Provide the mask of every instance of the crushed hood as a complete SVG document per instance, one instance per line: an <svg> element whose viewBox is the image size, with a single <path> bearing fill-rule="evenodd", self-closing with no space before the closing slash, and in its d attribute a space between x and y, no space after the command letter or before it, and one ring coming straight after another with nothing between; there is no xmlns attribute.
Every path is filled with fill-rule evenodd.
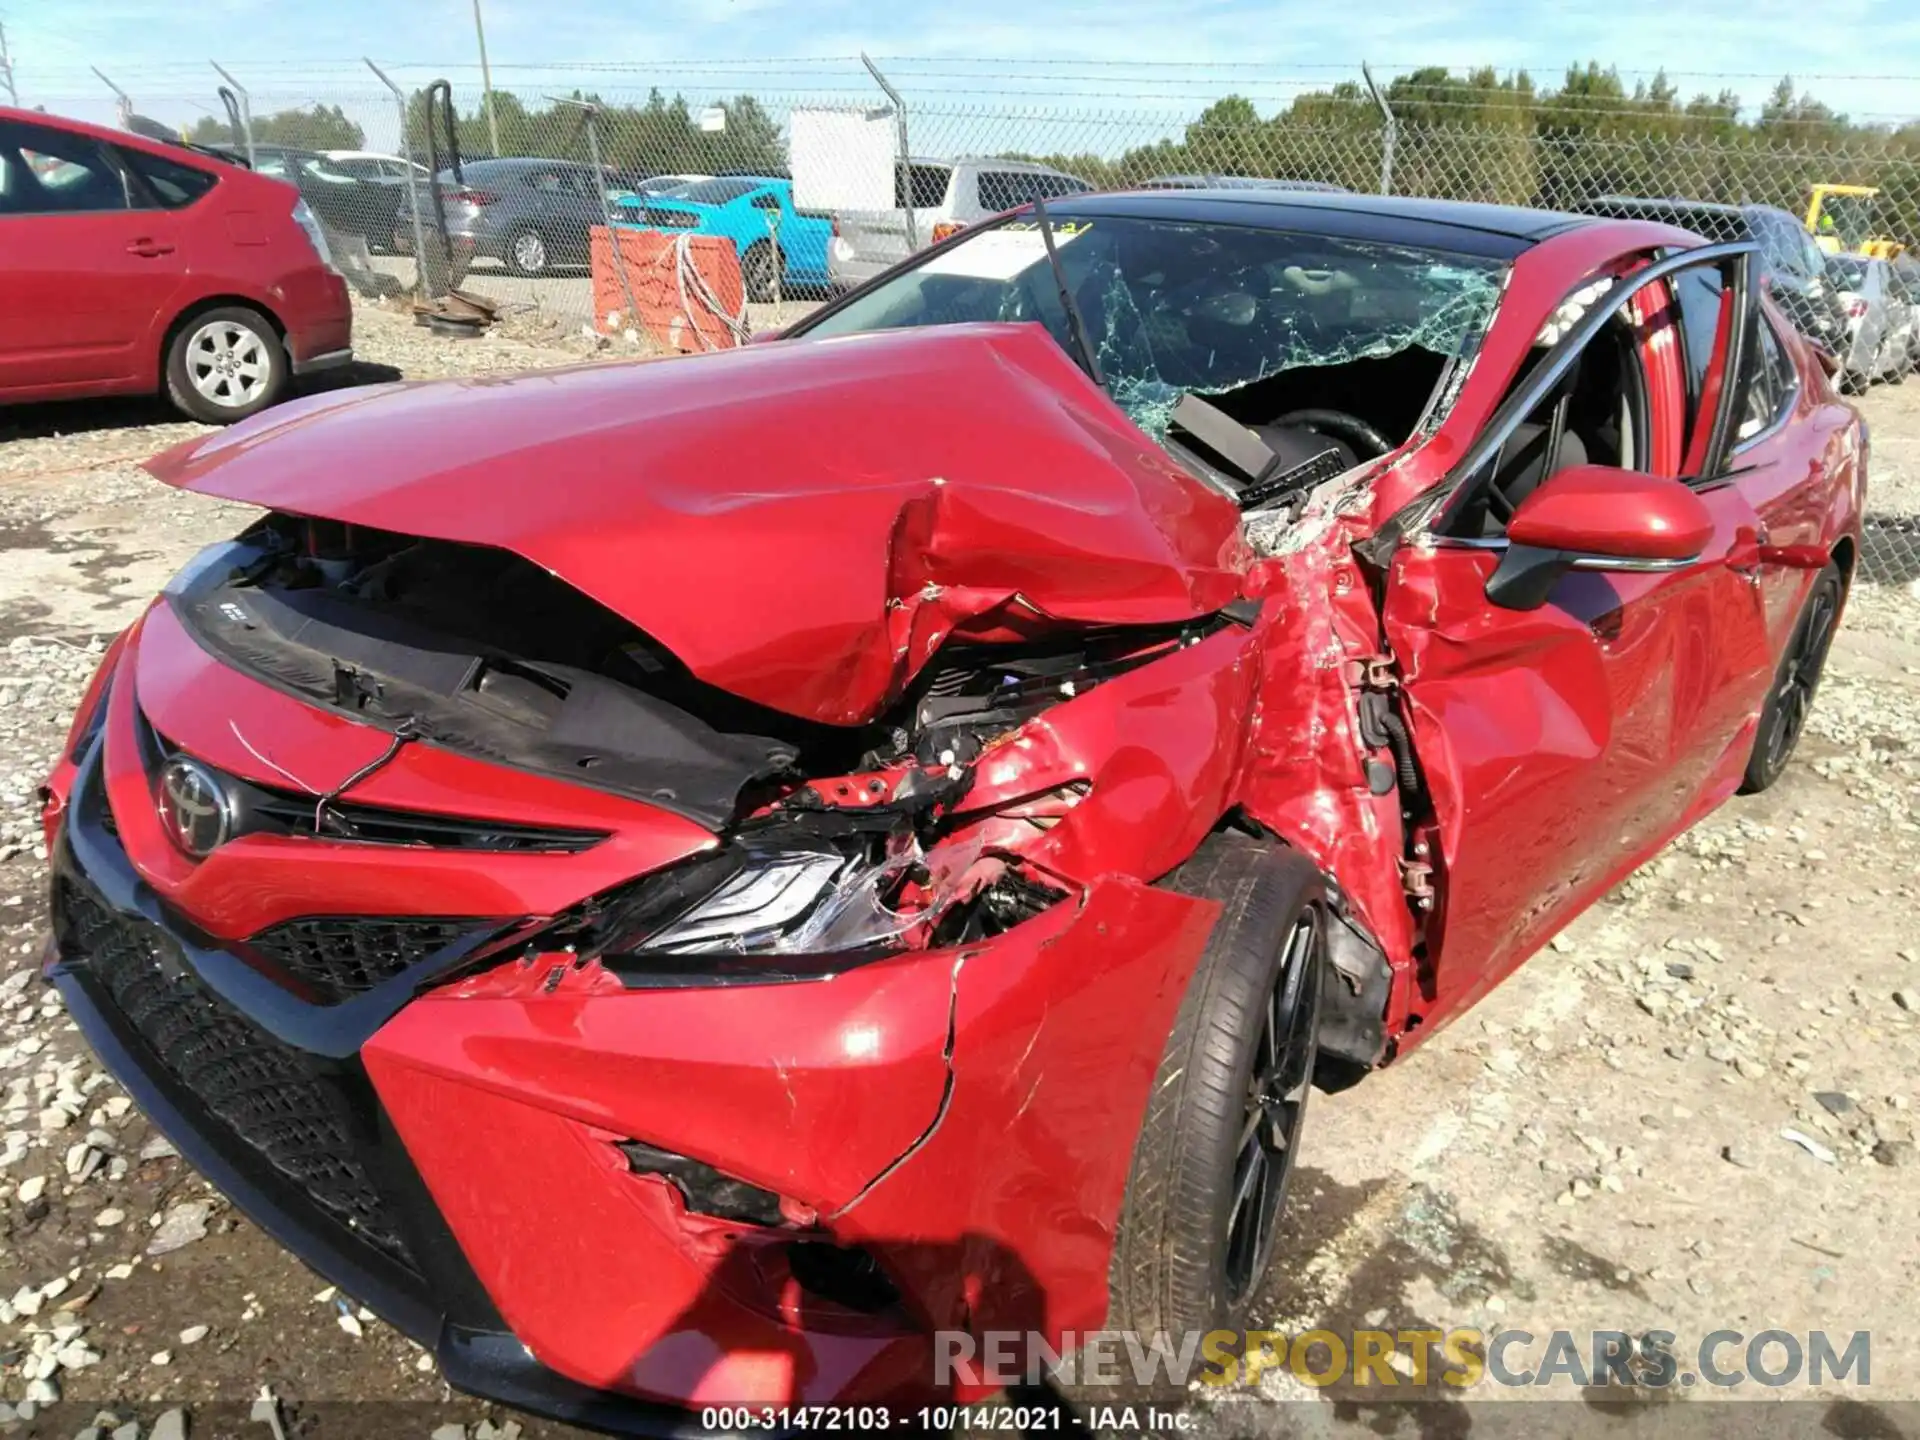
<svg viewBox="0 0 1920 1440"><path fill-rule="evenodd" d="M843 725L877 718L950 633L986 639L1050 625L1164 623L1204 616L1234 599L1248 558L1235 505L1174 465L1036 325L948 326L768 345L709 356L345 390L301 400L157 455L148 470L180 488L293 513L437 539L506 548L541 566L649 632L707 683L797 716Z"/></svg>

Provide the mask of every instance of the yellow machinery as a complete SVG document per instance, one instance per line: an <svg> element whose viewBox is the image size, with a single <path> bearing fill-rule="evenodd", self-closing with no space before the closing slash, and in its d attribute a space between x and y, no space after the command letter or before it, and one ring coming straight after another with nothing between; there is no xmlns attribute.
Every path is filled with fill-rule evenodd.
<svg viewBox="0 0 1920 1440"><path fill-rule="evenodd" d="M1875 187L1840 184L1816 184L1811 187L1811 197L1805 223L1820 249L1829 254L1851 253L1874 258L1892 259L1905 252L1905 245L1889 237L1873 235L1874 201L1880 191Z"/></svg>

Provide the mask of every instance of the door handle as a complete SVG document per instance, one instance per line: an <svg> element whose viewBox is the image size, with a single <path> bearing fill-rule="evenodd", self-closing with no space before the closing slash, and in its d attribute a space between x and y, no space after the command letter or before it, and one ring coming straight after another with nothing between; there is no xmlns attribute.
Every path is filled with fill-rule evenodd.
<svg viewBox="0 0 1920 1440"><path fill-rule="evenodd" d="M1767 550L1768 532L1764 523L1753 527L1741 526L1728 553L1726 563L1733 571L1755 577Z"/></svg>
<svg viewBox="0 0 1920 1440"><path fill-rule="evenodd" d="M141 238L129 244L126 248L128 253L145 258L157 258L174 252L174 246L145 238Z"/></svg>

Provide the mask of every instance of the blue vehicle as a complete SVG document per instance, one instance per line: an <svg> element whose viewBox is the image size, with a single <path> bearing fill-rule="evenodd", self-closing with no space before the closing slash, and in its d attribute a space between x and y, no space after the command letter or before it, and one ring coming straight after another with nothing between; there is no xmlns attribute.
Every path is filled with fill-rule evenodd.
<svg viewBox="0 0 1920 1440"><path fill-rule="evenodd" d="M825 289L828 282L827 261L833 219L828 212L795 209L790 179L758 176L725 176L695 183L675 195L639 198L618 205L618 211L634 227L664 232L723 236L734 242L740 261L748 299L762 302L774 299L776 274L782 294Z"/></svg>

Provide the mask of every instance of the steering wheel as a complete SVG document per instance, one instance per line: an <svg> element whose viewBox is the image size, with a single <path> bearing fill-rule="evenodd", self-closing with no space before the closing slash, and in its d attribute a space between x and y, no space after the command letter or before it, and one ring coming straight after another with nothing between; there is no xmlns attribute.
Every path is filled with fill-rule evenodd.
<svg viewBox="0 0 1920 1440"><path fill-rule="evenodd" d="M1352 413L1330 408L1308 408L1288 412L1267 423L1274 428L1293 426L1347 441L1364 458L1373 458L1386 455L1397 447L1376 427Z"/></svg>

